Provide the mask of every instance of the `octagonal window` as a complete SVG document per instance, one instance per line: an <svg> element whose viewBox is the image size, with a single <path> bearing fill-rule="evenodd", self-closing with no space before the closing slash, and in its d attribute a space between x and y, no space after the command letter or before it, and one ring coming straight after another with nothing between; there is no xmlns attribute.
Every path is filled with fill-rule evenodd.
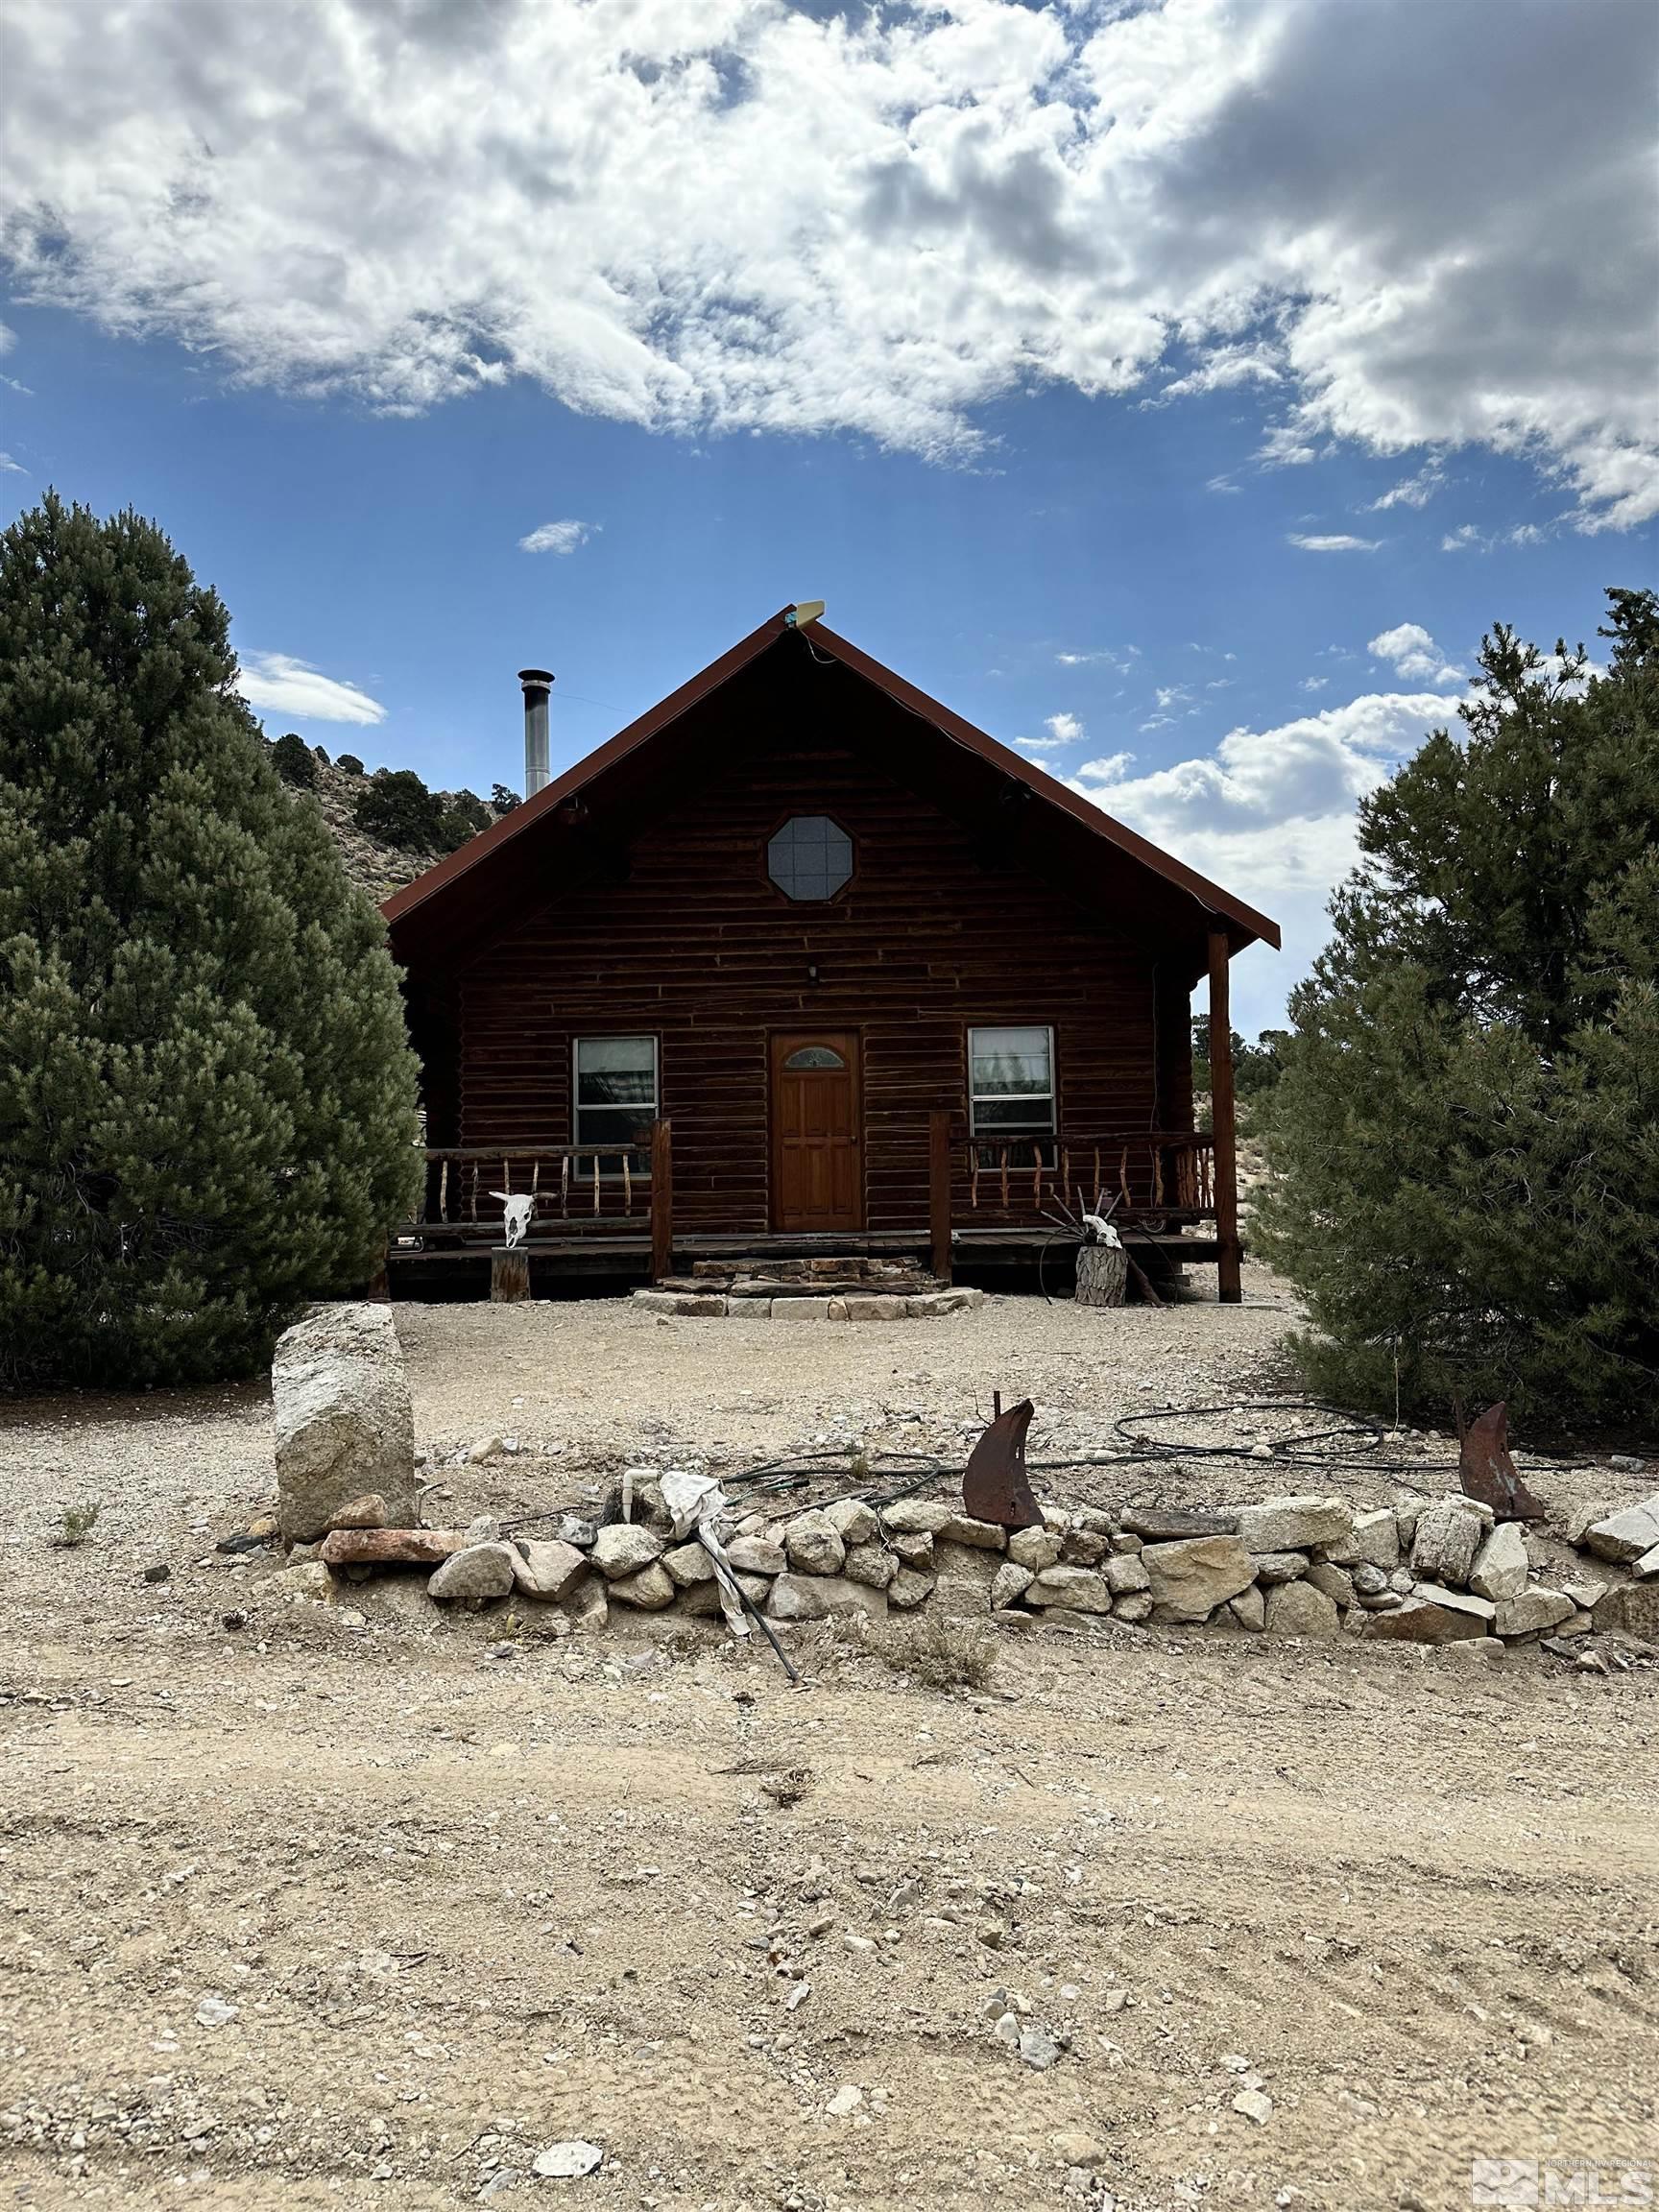
<svg viewBox="0 0 1659 2212"><path fill-rule="evenodd" d="M849 881L853 873L853 846L850 836L831 818L821 816L797 816L784 823L768 843L768 871L771 881L791 900L804 902L828 901Z"/></svg>

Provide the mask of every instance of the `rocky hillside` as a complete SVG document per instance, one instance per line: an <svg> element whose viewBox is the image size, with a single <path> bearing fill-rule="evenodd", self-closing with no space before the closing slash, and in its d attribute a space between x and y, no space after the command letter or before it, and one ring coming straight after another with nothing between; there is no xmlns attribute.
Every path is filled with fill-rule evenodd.
<svg viewBox="0 0 1659 2212"><path fill-rule="evenodd" d="M333 764L320 764L312 793L318 802L349 876L377 904L442 857L438 852L408 852L372 837L354 824L354 807L369 780Z"/></svg>
<svg viewBox="0 0 1659 2212"><path fill-rule="evenodd" d="M499 818L500 808L487 805L469 792L427 793L417 784L417 795L443 823L436 837L404 843L365 829L358 820L361 802L377 779L358 770L351 755L335 761L284 736L271 746L278 771L295 794L312 797L320 806L349 876L377 904L433 864L477 830Z"/></svg>

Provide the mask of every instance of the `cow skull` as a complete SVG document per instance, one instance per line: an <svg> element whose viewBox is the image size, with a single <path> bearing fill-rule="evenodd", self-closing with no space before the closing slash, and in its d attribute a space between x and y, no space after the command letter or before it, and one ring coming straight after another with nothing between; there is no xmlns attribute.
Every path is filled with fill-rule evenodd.
<svg viewBox="0 0 1659 2212"><path fill-rule="evenodd" d="M518 1195L493 1190L491 1195L502 1200L504 1208L505 1245L510 1249L522 1242L528 1232L534 1210L534 1197L528 1194Z"/></svg>

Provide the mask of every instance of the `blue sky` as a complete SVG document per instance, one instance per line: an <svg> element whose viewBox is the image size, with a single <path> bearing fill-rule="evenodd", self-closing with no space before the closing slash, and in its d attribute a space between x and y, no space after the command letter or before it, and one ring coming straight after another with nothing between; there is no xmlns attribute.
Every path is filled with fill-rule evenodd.
<svg viewBox="0 0 1659 2212"><path fill-rule="evenodd" d="M1542 640L1593 638L1604 585L1651 579L1655 507L1652 240L1637 182L1651 153L1650 103L1619 92L1655 42L1646 8L1516 2L1493 102L1532 101L1530 161L1506 170L1503 119L1465 87L1453 174L1434 110L1492 11L1182 0L1144 10L974 5L840 16L760 0L642 3L608 43L592 11L406 0L397 51L364 56L365 12L346 0L296 0L251 48L240 11L198 18L218 68L189 67L145 13L110 5L73 150L38 115L65 14L101 12L71 0L19 15L0 218L6 258L0 499L12 513L50 484L104 512L129 503L156 517L233 610L235 640L265 726L476 790L522 781L517 666L554 667L554 764L581 755L790 598L824 597L834 627L1286 924L1286 954L1254 950L1234 970L1239 1025L1270 1022L1321 938L1323 902L1351 857L1353 802L1456 705L1481 631L1500 616ZM467 88L559 60L565 90L549 115L480 114ZM332 38L388 130L376 149L346 91L300 100L304 71ZM1412 114L1402 128L1389 22L1421 31ZM661 226L648 252L593 235L632 204ZM1311 123L1310 85L1349 102L1339 148ZM808 126L794 90L805 68L842 73ZM583 133L634 151L603 190ZM1595 146L1577 146L1562 103L1602 102ZM421 137L448 189L428 199L406 160ZM1591 270L1575 240L1609 205ZM769 180L788 187L769 225L754 205ZM726 192L696 205L711 162L727 164ZM1571 27L1574 70L1590 94L1556 86Z"/></svg>

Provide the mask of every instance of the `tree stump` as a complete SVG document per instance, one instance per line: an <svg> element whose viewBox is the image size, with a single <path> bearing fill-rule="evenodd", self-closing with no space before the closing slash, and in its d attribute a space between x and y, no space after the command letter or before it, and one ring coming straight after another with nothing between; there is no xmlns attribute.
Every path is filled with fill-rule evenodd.
<svg viewBox="0 0 1659 2212"><path fill-rule="evenodd" d="M1125 1304L1128 1270L1128 1256L1121 1247L1105 1244L1086 1244L1079 1247L1076 1260L1075 1302L1092 1307L1119 1307Z"/></svg>
<svg viewBox="0 0 1659 2212"><path fill-rule="evenodd" d="M522 1247L496 1246L491 1249L491 1302L524 1302L531 1298L528 1251Z"/></svg>

